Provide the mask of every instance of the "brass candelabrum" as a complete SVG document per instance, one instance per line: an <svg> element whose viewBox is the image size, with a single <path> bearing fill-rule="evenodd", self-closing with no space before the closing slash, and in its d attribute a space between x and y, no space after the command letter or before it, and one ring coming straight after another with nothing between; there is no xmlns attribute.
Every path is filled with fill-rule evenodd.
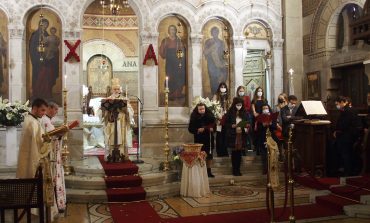
<svg viewBox="0 0 370 223"><path fill-rule="evenodd" d="M271 155L271 151L269 149L267 144L268 140L269 137L273 137L271 136L271 132L268 127L267 129L266 136L266 142L267 158L268 156L267 163L267 191L269 199L269 203L266 205L269 205L270 215L270 222L273 223L275 218L275 210L274 196L274 192L272 186L271 179L271 175L270 160L272 159Z"/></svg>
<svg viewBox="0 0 370 223"><path fill-rule="evenodd" d="M165 130L165 146L164 150L165 156L166 158L164 162L164 166L163 171L167 171L170 170L169 159L169 150L170 152L169 145L169 141L168 128L169 124L168 117L168 105L169 89L167 86L165 89L165 118L164 122Z"/></svg>
<svg viewBox="0 0 370 223"><path fill-rule="evenodd" d="M294 125L292 124L289 129L288 149L288 173L288 181L290 197L290 211L289 222L291 223L295 223L294 208L294 188L293 169L293 140L292 142L293 131Z"/></svg>
<svg viewBox="0 0 370 223"><path fill-rule="evenodd" d="M69 157L69 153L70 153L68 149L68 132L64 134L63 139L63 145L62 156L64 173L65 175L69 175L73 173L73 167L69 165L70 162ZM64 125L68 126L67 120L68 122L67 113L67 95L68 91L66 87L63 90L63 105L64 121Z"/></svg>

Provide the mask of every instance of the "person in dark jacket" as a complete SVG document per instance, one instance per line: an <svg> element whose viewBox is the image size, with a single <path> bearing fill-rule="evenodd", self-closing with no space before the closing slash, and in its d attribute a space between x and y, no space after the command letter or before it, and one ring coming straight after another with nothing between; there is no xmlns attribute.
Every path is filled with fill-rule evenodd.
<svg viewBox="0 0 370 223"><path fill-rule="evenodd" d="M337 121L335 130L333 134L335 141L336 149L338 152L339 157L344 169L344 176L349 176L353 174L353 165L354 167L353 158L354 158L353 149L354 144L357 140L360 135L361 127L361 123L358 117L356 112L349 106L348 99L340 95L336 100L336 106L339 111L340 109L340 114Z"/></svg>
<svg viewBox="0 0 370 223"><path fill-rule="evenodd" d="M188 131L194 135L194 143L199 143L203 144L202 151L207 152L207 161L206 161L208 177L214 177L211 171L211 164L213 157L214 139L213 133L216 119L210 110L202 103L198 103L194 109L191 115L189 124Z"/></svg>
<svg viewBox="0 0 370 223"><path fill-rule="evenodd" d="M227 140L228 148L231 148L232 154L231 152L232 170L234 176L240 176L242 175L240 171L241 159L242 151L245 150L246 145L246 141L249 127L249 119L248 114L244 107L244 100L239 97L235 97L231 106L228 111L227 116L226 123L225 123L227 130Z"/></svg>

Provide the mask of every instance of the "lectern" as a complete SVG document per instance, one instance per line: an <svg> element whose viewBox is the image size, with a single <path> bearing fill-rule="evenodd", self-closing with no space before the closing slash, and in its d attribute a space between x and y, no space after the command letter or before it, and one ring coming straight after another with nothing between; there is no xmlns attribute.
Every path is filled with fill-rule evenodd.
<svg viewBox="0 0 370 223"><path fill-rule="evenodd" d="M297 166L308 171L313 175L321 177L326 175L326 151L330 129L330 121L324 119L327 114L323 106L321 101L303 101L297 111L296 116L302 116L302 119L294 121L293 140L294 149L298 152L300 158L301 158L300 162Z"/></svg>
<svg viewBox="0 0 370 223"><path fill-rule="evenodd" d="M118 142L118 135L117 122L119 113L123 111L127 106L127 101L122 99L102 99L101 104L101 108L104 112L108 112L108 122L114 122L114 144L113 149L111 154L109 154L107 158L108 162L123 162L124 160L124 155L120 153ZM124 146L126 147L127 145L126 140L126 136ZM126 126L122 129L126 130ZM108 142L108 146L110 146L109 144Z"/></svg>

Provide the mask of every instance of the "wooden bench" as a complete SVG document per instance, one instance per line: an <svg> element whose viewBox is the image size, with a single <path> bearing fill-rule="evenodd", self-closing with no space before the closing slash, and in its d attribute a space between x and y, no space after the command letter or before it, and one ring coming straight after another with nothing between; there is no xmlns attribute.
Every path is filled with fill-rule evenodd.
<svg viewBox="0 0 370 223"><path fill-rule="evenodd" d="M27 223L31 223L31 208L39 208L39 213L40 223L44 223L45 221L44 205L43 198L43 183L42 170L40 166L37 171L36 178L24 179L6 179L0 180L0 222L5 222L5 209L13 209L13 222L17 223L22 219L25 213L27 213ZM18 209L23 209L22 213L18 217Z"/></svg>

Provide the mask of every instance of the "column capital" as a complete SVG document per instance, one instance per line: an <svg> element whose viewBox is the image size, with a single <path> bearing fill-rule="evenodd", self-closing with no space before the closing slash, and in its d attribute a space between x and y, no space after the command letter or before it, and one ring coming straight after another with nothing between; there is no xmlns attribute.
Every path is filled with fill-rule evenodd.
<svg viewBox="0 0 370 223"><path fill-rule="evenodd" d="M205 37L201 34L192 34L190 35L191 43L194 44L201 44L203 40L203 37Z"/></svg>
<svg viewBox="0 0 370 223"><path fill-rule="evenodd" d="M24 27L9 27L9 33L10 39L23 39L23 35L25 30Z"/></svg>
<svg viewBox="0 0 370 223"><path fill-rule="evenodd" d="M140 41L141 45L150 44L156 44L158 40L159 34L157 33L153 33L155 34L148 32L141 32L140 35Z"/></svg>
<svg viewBox="0 0 370 223"><path fill-rule="evenodd" d="M273 39L273 47L276 48L282 48L283 47L284 39Z"/></svg>
<svg viewBox="0 0 370 223"><path fill-rule="evenodd" d="M243 48L244 40L245 42L245 37L243 36L233 36L232 39L234 46L234 48Z"/></svg>
<svg viewBox="0 0 370 223"><path fill-rule="evenodd" d="M81 38L81 31L79 30L65 30L63 33L64 40L65 39L74 40L74 39L76 40Z"/></svg>

